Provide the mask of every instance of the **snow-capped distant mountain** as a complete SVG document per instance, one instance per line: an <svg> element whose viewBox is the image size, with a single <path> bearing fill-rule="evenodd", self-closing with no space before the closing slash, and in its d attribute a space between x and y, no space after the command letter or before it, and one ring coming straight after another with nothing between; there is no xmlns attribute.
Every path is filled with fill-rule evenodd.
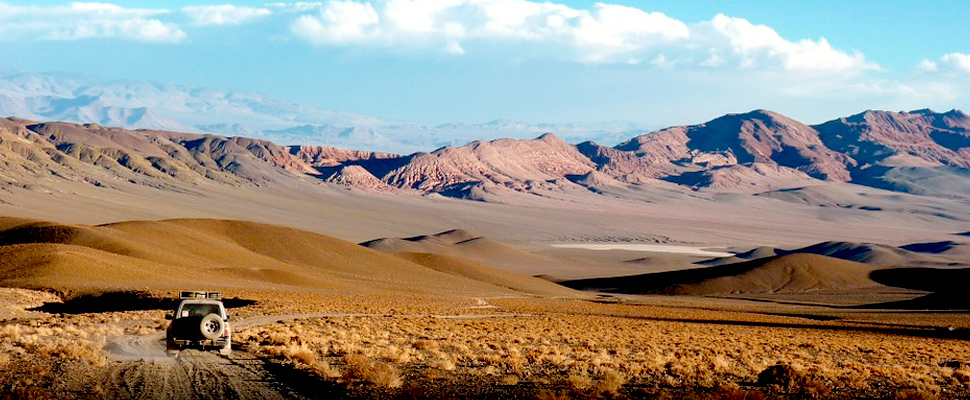
<svg viewBox="0 0 970 400"><path fill-rule="evenodd" d="M428 151L444 146L459 145L475 140L505 137L524 138L547 132L554 132L567 140L578 141L592 140L613 145L637 132L637 126L627 123L583 124L535 124L499 120L481 124L447 124L431 125L390 121L348 112L342 112L253 93L130 80L104 80L84 75L53 73L21 73L0 71L0 115L43 121L55 120L123 127L133 129L151 129L252 137L271 140L284 144L312 144L400 153Z"/></svg>

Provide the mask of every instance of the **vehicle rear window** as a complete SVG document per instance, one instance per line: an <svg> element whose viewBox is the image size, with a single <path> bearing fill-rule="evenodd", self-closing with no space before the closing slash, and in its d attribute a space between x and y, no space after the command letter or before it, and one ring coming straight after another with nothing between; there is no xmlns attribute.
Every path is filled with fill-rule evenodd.
<svg viewBox="0 0 970 400"><path fill-rule="evenodd" d="M181 309L180 317L203 316L210 314L220 314L218 305L206 304L184 304Z"/></svg>

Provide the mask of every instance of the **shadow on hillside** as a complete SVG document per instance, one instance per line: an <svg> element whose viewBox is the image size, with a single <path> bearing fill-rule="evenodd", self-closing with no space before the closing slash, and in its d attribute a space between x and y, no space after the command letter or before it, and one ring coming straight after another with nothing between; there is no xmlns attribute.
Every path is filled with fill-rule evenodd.
<svg viewBox="0 0 970 400"><path fill-rule="evenodd" d="M914 299L869 305L868 308L926 310L970 310L970 268L949 269L929 268L895 268L873 271L870 275L871 279L882 284L897 287L927 291L933 293Z"/></svg>
<svg viewBox="0 0 970 400"><path fill-rule="evenodd" d="M156 298L142 292L126 291L83 295L60 302L52 302L28 310L57 314L74 314L131 311L154 310L174 310L179 303L180 299L168 298ZM256 300L233 298L222 300L226 308L235 308L255 304Z"/></svg>

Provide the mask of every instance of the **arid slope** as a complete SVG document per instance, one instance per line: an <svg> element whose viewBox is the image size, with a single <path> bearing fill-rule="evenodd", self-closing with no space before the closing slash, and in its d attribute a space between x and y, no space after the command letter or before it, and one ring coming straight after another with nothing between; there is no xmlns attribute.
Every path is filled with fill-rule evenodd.
<svg viewBox="0 0 970 400"><path fill-rule="evenodd" d="M646 293L657 293L691 295L781 293L795 293L822 290L837 290L869 288L881 285L870 279L869 274L877 268L864 264L813 254L790 254L738 263L695 269L623 277L577 280L562 283L566 286L579 289L601 290L606 292L639 294Z"/></svg>
<svg viewBox="0 0 970 400"><path fill-rule="evenodd" d="M320 290L345 293L381 291L422 292L462 295L514 294L510 282L519 277L527 281L533 278L477 265L473 275L457 270L438 270L331 237L284 227L239 221L209 220L174 220L155 222L127 222L96 226L76 226L29 220L2 218L0 222L0 286L69 291L88 291L199 288L277 289L282 290ZM543 294L555 291L550 284L542 287ZM528 290L536 285L523 285L515 290ZM560 296L569 291L563 287Z"/></svg>

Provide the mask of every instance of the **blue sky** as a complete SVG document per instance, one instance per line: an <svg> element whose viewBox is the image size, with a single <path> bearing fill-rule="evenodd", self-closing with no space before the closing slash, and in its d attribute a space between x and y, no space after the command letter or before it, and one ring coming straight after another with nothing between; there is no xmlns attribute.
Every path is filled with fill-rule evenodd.
<svg viewBox="0 0 970 400"><path fill-rule="evenodd" d="M83 73L109 79L133 79L258 92L325 107L391 119L421 122L483 122L496 119L548 122L630 121L659 126L701 122L725 113L766 107L812 124L868 109L970 108L970 29L963 19L970 14L970 2L842 1L617 1L425 0L324 1L319 3L214 2L210 3L151 0L86 3L0 0L0 43L6 51L0 66L25 71Z"/></svg>

